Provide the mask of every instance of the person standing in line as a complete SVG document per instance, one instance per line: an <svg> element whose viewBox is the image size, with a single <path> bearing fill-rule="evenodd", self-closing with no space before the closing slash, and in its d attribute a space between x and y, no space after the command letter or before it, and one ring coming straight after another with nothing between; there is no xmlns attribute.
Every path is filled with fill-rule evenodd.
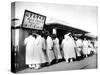
<svg viewBox="0 0 100 75"><path fill-rule="evenodd" d="M76 46L74 38L73 38L71 33L69 34L70 38L71 45L70 56L70 62L73 62L76 58L76 51L75 53Z"/></svg>
<svg viewBox="0 0 100 75"><path fill-rule="evenodd" d="M36 37L32 36L32 32L30 32L28 37L26 39L25 37L24 43L26 47L26 57L25 62L27 66L28 64L29 68L33 68L33 64L34 54L33 55L35 48L35 42L34 44L35 40L35 38Z"/></svg>
<svg viewBox="0 0 100 75"><path fill-rule="evenodd" d="M91 51L92 53L94 51L93 46L90 39L89 41L88 39L88 53L87 53L89 57L91 55Z"/></svg>
<svg viewBox="0 0 100 75"><path fill-rule="evenodd" d="M56 60L57 63L60 59L62 59L62 58L59 45L59 39L55 36L57 35L54 35L53 40L53 48Z"/></svg>
<svg viewBox="0 0 100 75"><path fill-rule="evenodd" d="M38 69L42 66L40 65L46 62L45 56L43 50L43 41L41 35L37 34L37 37L35 41L35 53L34 53L36 58L38 59L35 59L34 63L36 64L35 69Z"/></svg>
<svg viewBox="0 0 100 75"><path fill-rule="evenodd" d="M94 42L94 53L97 54L98 47L98 43L97 38Z"/></svg>
<svg viewBox="0 0 100 75"><path fill-rule="evenodd" d="M76 44L76 49L77 59L81 59L80 58L82 55L82 40L78 38L77 37Z"/></svg>
<svg viewBox="0 0 100 75"><path fill-rule="evenodd" d="M64 40L63 38L61 46L64 53L64 60L65 58L66 62L69 62L70 57L72 61L72 58L76 58L75 51L74 47L75 49L75 43L71 37L70 38L70 33L69 33L64 35Z"/></svg>
<svg viewBox="0 0 100 75"><path fill-rule="evenodd" d="M63 55L65 60L67 61L65 62L70 62L68 61L69 57L68 50L67 51L68 46L67 48L68 44L67 40L69 39L69 37L66 33L64 36L64 39L62 40L61 47L63 51Z"/></svg>
<svg viewBox="0 0 100 75"><path fill-rule="evenodd" d="M46 52L48 60L49 66L51 63L55 58L53 51L53 42L51 37L49 33L48 32L47 41L46 39L47 45L47 47Z"/></svg>
<svg viewBox="0 0 100 75"><path fill-rule="evenodd" d="M83 51L84 56L87 57L88 51L88 40L87 42L86 38L84 38L83 43L82 47L83 46L82 52Z"/></svg>
<svg viewBox="0 0 100 75"><path fill-rule="evenodd" d="M43 53L45 57L46 62L41 65L44 66L45 66L47 62L46 49L46 41L44 31L42 31L41 35L42 47Z"/></svg>

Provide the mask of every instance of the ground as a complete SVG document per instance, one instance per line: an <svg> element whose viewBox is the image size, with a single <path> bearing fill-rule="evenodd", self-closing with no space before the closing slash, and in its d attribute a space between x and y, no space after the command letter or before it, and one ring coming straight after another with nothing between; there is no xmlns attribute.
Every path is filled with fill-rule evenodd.
<svg viewBox="0 0 100 75"><path fill-rule="evenodd" d="M28 68L18 72L19 73L27 73L40 72L46 72L50 71L48 72L53 71L60 71L69 70L73 70L86 69L96 69L97 67L97 55L94 55L89 57L82 59L84 60L76 61L69 63L65 62L65 61L54 64L49 66L43 67L40 69L36 70Z"/></svg>

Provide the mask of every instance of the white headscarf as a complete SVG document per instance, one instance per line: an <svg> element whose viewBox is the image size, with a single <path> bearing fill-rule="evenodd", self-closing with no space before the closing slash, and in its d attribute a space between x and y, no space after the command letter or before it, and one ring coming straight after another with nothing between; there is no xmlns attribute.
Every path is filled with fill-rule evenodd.
<svg viewBox="0 0 100 75"><path fill-rule="evenodd" d="M66 34L64 36L65 39L69 39L70 38L69 34L70 36L70 33Z"/></svg>

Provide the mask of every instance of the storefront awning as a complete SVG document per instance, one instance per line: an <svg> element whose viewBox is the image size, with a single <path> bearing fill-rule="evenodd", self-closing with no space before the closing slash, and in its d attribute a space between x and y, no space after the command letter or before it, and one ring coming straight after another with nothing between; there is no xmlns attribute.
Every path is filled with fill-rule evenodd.
<svg viewBox="0 0 100 75"><path fill-rule="evenodd" d="M84 34L89 32L83 30L71 27L70 26L58 23L48 23L50 24L46 24L45 27L47 29L53 29L54 28L64 30L67 32L71 32L75 34Z"/></svg>

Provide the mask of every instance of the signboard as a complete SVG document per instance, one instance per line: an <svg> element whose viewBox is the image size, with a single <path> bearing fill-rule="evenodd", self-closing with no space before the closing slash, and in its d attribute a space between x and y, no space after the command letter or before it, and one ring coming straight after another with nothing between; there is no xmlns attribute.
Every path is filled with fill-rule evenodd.
<svg viewBox="0 0 100 75"><path fill-rule="evenodd" d="M24 28L30 28L35 29L42 30L45 23L46 17L46 16L41 15L27 10L25 10L24 16L23 20L22 25Z"/></svg>

